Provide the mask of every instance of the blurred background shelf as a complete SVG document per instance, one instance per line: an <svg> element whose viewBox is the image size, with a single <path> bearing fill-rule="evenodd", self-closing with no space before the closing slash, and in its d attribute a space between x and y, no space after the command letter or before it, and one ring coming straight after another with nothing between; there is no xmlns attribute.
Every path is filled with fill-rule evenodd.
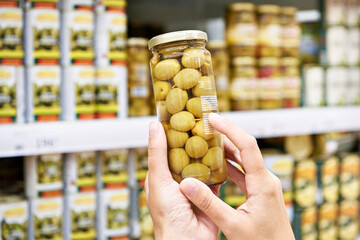
<svg viewBox="0 0 360 240"><path fill-rule="evenodd" d="M96 150L102 150L120 148L133 148L147 146L148 132L148 125L151 120L155 120L155 117L138 117L136 118L126 118L118 120L100 120L76 122L77 121L23 124L15 125L0 126L0 157L23 156L53 153L65 153ZM332 131L355 131L360 130L360 107L326 107L322 108L310 108L288 109L222 113L222 116L228 119L258 138L321 133Z"/></svg>

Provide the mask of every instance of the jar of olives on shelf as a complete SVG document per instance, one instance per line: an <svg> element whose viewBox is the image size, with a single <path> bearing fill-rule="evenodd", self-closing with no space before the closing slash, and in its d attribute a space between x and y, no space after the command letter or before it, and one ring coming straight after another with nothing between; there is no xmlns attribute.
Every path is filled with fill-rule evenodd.
<svg viewBox="0 0 360 240"><path fill-rule="evenodd" d="M287 57L281 59L281 74L283 78L283 107L286 108L292 108L299 107L300 103L301 85L300 75L299 70L299 62L297 58Z"/></svg>
<svg viewBox="0 0 360 240"><path fill-rule="evenodd" d="M280 22L282 27L282 45L281 43L282 51L282 56L285 57L298 57L299 55L300 40L301 36L301 31L300 26L296 19L296 15L297 9L294 7L285 7L281 8L280 18Z"/></svg>
<svg viewBox="0 0 360 240"><path fill-rule="evenodd" d="M230 111L229 87L229 58L226 47L226 41L218 41L214 40L207 43L207 48L210 52L212 57L213 68L216 86L218 101L219 111L222 112L226 111Z"/></svg>
<svg viewBox="0 0 360 240"><path fill-rule="evenodd" d="M150 97L150 88L151 84L150 75L148 64L150 57L150 53L147 47L147 39L143 38L128 38L128 83L129 105L129 116L146 116L151 114Z"/></svg>
<svg viewBox="0 0 360 240"><path fill-rule="evenodd" d="M259 109L273 109L282 108L283 102L282 96L283 88L283 80L281 76L279 65L279 58L273 58L267 57L269 58L260 58L259 61L258 84L259 98Z"/></svg>
<svg viewBox="0 0 360 240"><path fill-rule="evenodd" d="M263 57L280 57L281 53L280 44L281 46L281 35L282 31L281 26L279 21L279 17L280 7L276 5L260 5L258 8L259 18L259 22L258 20L259 25L258 44L258 56Z"/></svg>
<svg viewBox="0 0 360 240"><path fill-rule="evenodd" d="M150 64L157 110L158 119L162 122L167 138L169 168L174 179L178 182L187 177L194 177L209 185L215 185L224 182L227 178L227 171L223 148L222 135L214 130L209 123L208 117L211 112L218 113L218 107L212 65L211 55L205 48L207 37L206 33L199 31L177 31L156 36L149 41L148 45L153 54Z"/></svg>
<svg viewBox="0 0 360 240"><path fill-rule="evenodd" d="M238 2L230 5L227 10L226 17L226 38L229 50L229 52L232 57L241 56L255 56L256 51L257 39L257 34L258 32L256 15L255 10L255 5L251 3Z"/></svg>
<svg viewBox="0 0 360 240"><path fill-rule="evenodd" d="M231 98L232 110L257 110L258 106L257 76L256 61L254 57L237 57L232 59L231 80L231 84L230 88Z"/></svg>

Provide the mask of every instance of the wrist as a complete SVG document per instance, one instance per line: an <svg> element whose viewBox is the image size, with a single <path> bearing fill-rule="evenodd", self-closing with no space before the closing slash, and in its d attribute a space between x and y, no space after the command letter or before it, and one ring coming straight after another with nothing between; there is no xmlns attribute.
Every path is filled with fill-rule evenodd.
<svg viewBox="0 0 360 240"><path fill-rule="evenodd" d="M171 229L171 227L168 228L163 226L161 229L157 228L154 229L154 235L156 240L170 240L168 239L175 240L194 240L194 237L190 237L188 232L184 231L179 231L179 229Z"/></svg>

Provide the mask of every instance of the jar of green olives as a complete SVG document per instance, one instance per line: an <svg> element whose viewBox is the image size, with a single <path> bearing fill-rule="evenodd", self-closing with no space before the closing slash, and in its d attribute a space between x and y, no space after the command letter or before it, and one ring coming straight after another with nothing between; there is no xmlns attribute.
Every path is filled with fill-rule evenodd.
<svg viewBox="0 0 360 240"><path fill-rule="evenodd" d="M255 56L256 50L258 28L257 27L257 22L255 10L255 5L251 3L242 2L238 2L230 5L227 10L226 15L226 38L229 50L229 52L232 57L241 56Z"/></svg>
<svg viewBox="0 0 360 240"><path fill-rule="evenodd" d="M185 178L190 177L196 178L208 185L214 185L222 183L227 180L227 172L222 139L222 135L214 130L209 123L208 117L211 112L218 113L218 108L212 64L211 55L205 48L207 40L207 34L201 31L179 31L159 35L151 39L148 43L149 49L154 53L150 63L158 119L163 124L167 138L169 168L174 179L178 182Z"/></svg>
<svg viewBox="0 0 360 240"><path fill-rule="evenodd" d="M281 7L280 21L282 28L282 45L281 43L282 51L282 56L285 57L298 57L299 55L299 51L301 34L301 30L300 25L297 21L296 18L297 8L293 7L283 7L282 9Z"/></svg>
<svg viewBox="0 0 360 240"><path fill-rule="evenodd" d="M258 8L259 18L259 22L258 20L259 25L258 44L258 56L263 57L280 57L281 53L281 47L280 49L281 41L281 35L282 31L280 23L279 18L280 7L276 5L260 5Z"/></svg>
<svg viewBox="0 0 360 240"><path fill-rule="evenodd" d="M299 62L297 58L287 57L283 58L281 58L281 74L283 78L283 107L286 108L292 108L299 107L300 103L301 88L301 84L299 68Z"/></svg>
<svg viewBox="0 0 360 240"><path fill-rule="evenodd" d="M232 110L238 111L245 110L256 110L258 107L258 102L257 79L257 73L256 62L255 58L251 57L237 57L232 59L231 76L231 85L230 87Z"/></svg>

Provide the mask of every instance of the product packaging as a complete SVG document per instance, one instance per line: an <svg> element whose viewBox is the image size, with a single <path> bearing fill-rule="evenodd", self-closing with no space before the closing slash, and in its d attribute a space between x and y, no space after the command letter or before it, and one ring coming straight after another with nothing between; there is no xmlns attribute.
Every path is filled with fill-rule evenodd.
<svg viewBox="0 0 360 240"><path fill-rule="evenodd" d="M60 55L59 41L60 19L60 14L59 10L55 9L39 8L33 9L26 9L25 34L25 64L29 66L36 65L56 65L59 63Z"/></svg>
<svg viewBox="0 0 360 240"><path fill-rule="evenodd" d="M62 0L61 4L62 4L61 8L65 11L82 10L88 10L93 11L94 7L95 0Z"/></svg>
<svg viewBox="0 0 360 240"><path fill-rule="evenodd" d="M0 68L0 124L7 123L23 123L25 119L25 90L24 71L23 67L19 66L5 66L1 65Z"/></svg>
<svg viewBox="0 0 360 240"><path fill-rule="evenodd" d="M57 197L58 198L36 199L30 199L30 221L29 236L28 240L43 240L47 239L52 240L63 240L63 223L64 225L63 216L63 198Z"/></svg>
<svg viewBox="0 0 360 240"><path fill-rule="evenodd" d="M38 8L53 9L58 8L60 0L23 0L26 9L33 9Z"/></svg>
<svg viewBox="0 0 360 240"><path fill-rule="evenodd" d="M148 169L148 148L146 147L142 147L144 148L138 148L134 149L135 167L136 171L135 173L135 177L138 182L138 184L140 187L144 187L146 177Z"/></svg>
<svg viewBox="0 0 360 240"><path fill-rule="evenodd" d="M313 65L305 65L303 69L303 105L309 107L317 107L324 106L325 102L324 87L325 89L325 75L324 70L321 66Z"/></svg>
<svg viewBox="0 0 360 240"><path fill-rule="evenodd" d="M276 176L280 179L283 191L291 191L293 187L292 186L292 181L294 169L294 157L290 155L280 154L279 155L275 154L265 154L263 155L266 168Z"/></svg>
<svg viewBox="0 0 360 240"><path fill-rule="evenodd" d="M138 199L139 207L139 220L141 232L141 236L140 239L142 239L155 240L154 233L154 227L152 219L150 215L148 207L146 203L145 190L140 188L139 193Z"/></svg>
<svg viewBox="0 0 360 240"><path fill-rule="evenodd" d="M62 116L62 120L87 120L95 118L96 106L95 71L94 67L90 66L69 66L67 67L63 67L63 70L61 86L61 98Z"/></svg>
<svg viewBox="0 0 360 240"><path fill-rule="evenodd" d="M354 153L345 153L341 155L340 170L340 197L341 199L350 200L356 200L359 198L360 194L360 159L358 155Z"/></svg>
<svg viewBox="0 0 360 240"><path fill-rule="evenodd" d="M126 67L122 66L104 66L102 67L97 67L96 80L96 104L97 118L115 118L128 116L126 111L127 107L127 74Z"/></svg>
<svg viewBox="0 0 360 240"><path fill-rule="evenodd" d="M94 62L93 37L94 37L94 14L92 11L82 10L80 11L75 10L71 11L64 11L62 15L61 36L61 61L62 65L66 66L71 65L92 65Z"/></svg>
<svg viewBox="0 0 360 240"><path fill-rule="evenodd" d="M128 179L128 149L119 149L115 150L100 151L99 155L100 157L98 169L102 169L100 171L99 189L107 189L122 188L126 187Z"/></svg>
<svg viewBox="0 0 360 240"><path fill-rule="evenodd" d="M346 44L347 42L346 49L346 60L347 58L346 64L350 66L359 66L360 64L360 28L356 28L355 27L351 28L348 28L347 33Z"/></svg>
<svg viewBox="0 0 360 240"><path fill-rule="evenodd" d="M346 20L346 1L342 0L326 0L325 2L324 0L325 6L325 23L328 25L341 25L345 24Z"/></svg>
<svg viewBox="0 0 360 240"><path fill-rule="evenodd" d="M74 240L82 240L97 239L96 226L96 192L88 193L80 193L70 194L66 195L65 200L64 227L64 231L65 239Z"/></svg>
<svg viewBox="0 0 360 240"><path fill-rule="evenodd" d="M99 190L99 200L97 210L97 223L99 240L128 240L130 231L129 225L130 201L129 190L127 188L119 189Z"/></svg>
<svg viewBox="0 0 360 240"><path fill-rule="evenodd" d="M344 240L354 239L358 236L359 230L359 204L358 200L351 201L349 200L344 200L339 203L338 229L338 233L339 239Z"/></svg>
<svg viewBox="0 0 360 240"><path fill-rule="evenodd" d="M61 114L60 99L60 90L61 74L59 66L33 66L27 68L26 73L26 120L29 122L51 121L55 121L59 120L60 112Z"/></svg>
<svg viewBox="0 0 360 240"><path fill-rule="evenodd" d="M317 178L316 165L314 161L310 159L308 160L303 160L295 163L295 168L293 180L294 191L293 189L294 197L294 204L296 208L305 208L309 207L314 206L316 201L317 185Z"/></svg>
<svg viewBox="0 0 360 240"><path fill-rule="evenodd" d="M125 8L127 3L126 4L126 0L95 0L96 10L97 13L102 13L108 11L118 11Z"/></svg>
<svg viewBox="0 0 360 240"><path fill-rule="evenodd" d="M23 47L23 12L20 8L2 7L0 9L0 61L1 65L21 65L23 61L24 54Z"/></svg>
<svg viewBox="0 0 360 240"><path fill-rule="evenodd" d="M1 224L0 229L0 233L1 239L7 239L28 240L28 218L29 220L28 202L17 197L11 196L2 196L0 199L0 220Z"/></svg>
<svg viewBox="0 0 360 240"><path fill-rule="evenodd" d="M299 209L295 209L294 220L292 226L293 224L293 228L294 234L296 239L303 240L317 240L318 231L317 230L317 223L318 215L317 217L318 212L316 207L307 207L309 208Z"/></svg>
<svg viewBox="0 0 360 240"><path fill-rule="evenodd" d="M127 17L126 13L125 8L107 8L107 10L99 11L96 17L96 26L95 47L96 63L98 66L115 65L119 65L126 66L126 49L127 27Z"/></svg>
<svg viewBox="0 0 360 240"><path fill-rule="evenodd" d="M359 105L360 103L360 67L349 67L348 70L348 76L347 95L347 104L350 105Z"/></svg>
<svg viewBox="0 0 360 240"><path fill-rule="evenodd" d="M347 90L348 72L348 68L344 67L328 67L326 71L326 90L325 88L326 104L328 106L338 106L345 105L346 103Z"/></svg>
<svg viewBox="0 0 360 240"><path fill-rule="evenodd" d="M318 239L321 240L337 240L338 234L338 228L337 224L338 214L338 205L335 201L335 203L324 203L318 206Z"/></svg>
<svg viewBox="0 0 360 240"><path fill-rule="evenodd" d="M62 168L62 164L63 160L61 154L48 154L46 155L42 155L25 157L24 161L25 183L25 193L28 198L40 198L57 197L62 195L63 185Z"/></svg>
<svg viewBox="0 0 360 240"><path fill-rule="evenodd" d="M300 161L309 158L313 152L314 149L312 136L310 135L300 135L296 136L289 136L285 137L284 142L284 148L286 153L294 157L296 161Z"/></svg>
<svg viewBox="0 0 360 240"><path fill-rule="evenodd" d="M84 152L67 154L66 157L64 179L65 177L65 191L68 193L87 192L91 192L96 191L97 177L97 163L96 152L90 151L92 152Z"/></svg>
<svg viewBox="0 0 360 240"><path fill-rule="evenodd" d="M330 203L336 203L339 198L339 175L340 165L339 160L335 155L326 159L319 159L317 162L318 182L318 186L317 203L321 203L325 202Z"/></svg>
<svg viewBox="0 0 360 240"><path fill-rule="evenodd" d="M347 33L348 33L345 27L343 26L333 26L326 29L326 53L327 57L326 61L330 66L334 66L345 65L346 63L347 51L347 47L349 39L348 40Z"/></svg>

